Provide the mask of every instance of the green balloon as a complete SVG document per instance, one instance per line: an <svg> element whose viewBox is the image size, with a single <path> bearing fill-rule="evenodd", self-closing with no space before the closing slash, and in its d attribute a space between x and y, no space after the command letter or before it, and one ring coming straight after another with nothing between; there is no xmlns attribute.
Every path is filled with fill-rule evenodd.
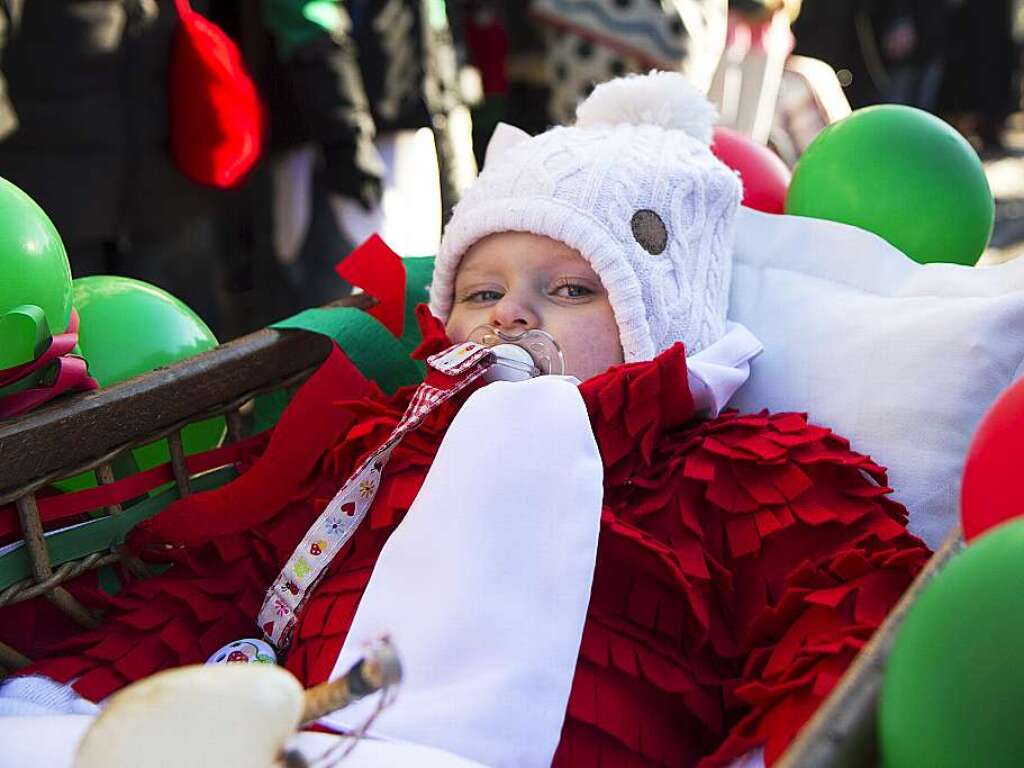
<svg viewBox="0 0 1024 768"><path fill-rule="evenodd" d="M73 285L74 304L80 317L79 343L82 353L89 365L89 372L102 388L193 356L217 346L217 340L205 323L187 306L169 293L148 283L120 276L92 276L76 279Z"/></svg>
<svg viewBox="0 0 1024 768"><path fill-rule="evenodd" d="M922 110L899 105L883 105L861 109L825 129L805 151L794 170L785 205L786 213L847 223L875 233L919 263L940 262L974 265L988 244L994 221L994 202L980 159L967 141L947 123Z"/></svg>
<svg viewBox="0 0 1024 768"><path fill-rule="evenodd" d="M67 329L71 310L71 274L67 255L60 237L51 221L39 206L18 187L0 177L0 369L18 366L35 359L40 350L38 335L40 327L55 334Z"/></svg>
<svg viewBox="0 0 1024 768"><path fill-rule="evenodd" d="M187 306L169 293L145 282L119 276L90 276L74 280L74 305L80 316L79 345L91 375L103 388L197 355L218 345L217 339L203 321ZM185 426L181 433L186 454L202 452L219 446L225 433L225 421L221 416ZM167 440L159 440L135 449L132 453L139 470L145 470L171 460ZM65 490L75 490L96 485L91 472L58 483Z"/></svg>
<svg viewBox="0 0 1024 768"><path fill-rule="evenodd" d="M1024 581L1024 519L1002 525L973 542L941 571L913 605L895 639L880 695L879 728L885 768L936 768L972 766L1020 766L1024 757L1024 732L1019 723L1024 698L1024 600L1020 589Z"/></svg>

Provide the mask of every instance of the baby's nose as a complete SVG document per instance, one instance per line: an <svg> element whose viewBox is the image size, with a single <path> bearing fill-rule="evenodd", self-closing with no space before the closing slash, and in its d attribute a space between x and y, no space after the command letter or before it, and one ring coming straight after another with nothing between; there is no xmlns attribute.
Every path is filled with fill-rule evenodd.
<svg viewBox="0 0 1024 768"><path fill-rule="evenodd" d="M506 294L503 298L493 305L490 320L491 324L499 328L528 330L539 327L539 317L528 302L522 301Z"/></svg>

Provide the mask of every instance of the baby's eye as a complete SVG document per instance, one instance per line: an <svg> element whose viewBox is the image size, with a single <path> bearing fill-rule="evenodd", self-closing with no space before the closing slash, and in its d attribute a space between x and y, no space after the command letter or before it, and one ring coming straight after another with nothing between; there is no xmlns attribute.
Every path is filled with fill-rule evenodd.
<svg viewBox="0 0 1024 768"><path fill-rule="evenodd" d="M576 283L566 283L556 287L553 293L558 296L566 298L584 298L593 295L594 292L586 286Z"/></svg>
<svg viewBox="0 0 1024 768"><path fill-rule="evenodd" d="M461 301L473 303L486 303L499 301L504 295L501 291L484 289L466 294Z"/></svg>

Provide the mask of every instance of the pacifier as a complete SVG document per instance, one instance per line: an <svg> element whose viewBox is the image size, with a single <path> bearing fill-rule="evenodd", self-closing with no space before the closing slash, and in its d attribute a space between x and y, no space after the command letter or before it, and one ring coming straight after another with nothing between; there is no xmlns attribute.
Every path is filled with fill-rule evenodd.
<svg viewBox="0 0 1024 768"><path fill-rule="evenodd" d="M559 346L551 334L537 329L518 332L507 332L486 324L478 327L471 332L468 339L490 349L496 360L484 375L484 381L521 381L541 375L562 375L564 371L564 358Z"/></svg>

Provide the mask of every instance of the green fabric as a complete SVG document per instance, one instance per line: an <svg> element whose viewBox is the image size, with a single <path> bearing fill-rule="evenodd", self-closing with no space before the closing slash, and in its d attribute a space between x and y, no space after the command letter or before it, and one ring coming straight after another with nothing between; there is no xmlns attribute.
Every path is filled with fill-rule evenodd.
<svg viewBox="0 0 1024 768"><path fill-rule="evenodd" d="M121 544L130 530L141 521L150 518L179 498L176 487L156 496L148 498L126 509L120 515L109 515L45 537L51 561L54 567ZM27 550L23 546L0 556L0 590L32 576L32 572ZM191 482L193 491L198 492L219 487L237 476L236 470L232 467L224 467L193 478Z"/></svg>
<svg viewBox="0 0 1024 768"><path fill-rule="evenodd" d="M307 310L270 326L281 329L300 329L323 334L334 340L361 372L389 393L401 386L415 384L422 380L426 369L421 362L411 360L409 356L422 340L416 313L417 305L429 302L428 286L433 272L434 256L403 257L406 273L406 292L403 336L398 341L378 322L363 311L350 308L320 308ZM288 394L281 389L256 397L252 424L248 432L254 434L270 428L276 423L289 401Z"/></svg>
<svg viewBox="0 0 1024 768"><path fill-rule="evenodd" d="M410 352L418 346L422 339L416 315L417 305L429 303L429 286L432 276L435 257L431 256L403 257L406 273L406 289L404 330L401 342Z"/></svg>
<svg viewBox="0 0 1024 768"><path fill-rule="evenodd" d="M323 334L334 340L364 376L374 381L388 394L400 387L420 383L425 373L425 365L408 357L423 339L416 316L417 306L429 302L429 284L432 276L435 256L403 257L406 274L406 286L404 328L401 339L397 339L374 318L365 312L354 308L316 308L307 310L270 326L279 329L299 329Z"/></svg>
<svg viewBox="0 0 1024 768"><path fill-rule="evenodd" d="M0 370L20 366L38 359L48 348L53 337L43 308L33 304L22 304L5 311L0 309ZM23 389L34 386L36 377L26 377L32 379L24 383ZM0 389L0 391L21 391L9 387ZM11 275L17 274L19 270L11 268Z"/></svg>
<svg viewBox="0 0 1024 768"><path fill-rule="evenodd" d="M250 434L257 434L275 426L281 414L290 402L289 393L282 388L256 397L254 403L252 421L245 433Z"/></svg>
<svg viewBox="0 0 1024 768"><path fill-rule="evenodd" d="M423 378L423 366L409 358L407 348L376 320L362 310L346 307L334 308L316 308L307 310L271 326L278 329L299 329L323 334L334 340L363 375L374 381L386 392L390 393L402 386L418 384Z"/></svg>
<svg viewBox="0 0 1024 768"><path fill-rule="evenodd" d="M309 43L326 35L331 36L346 32L349 25L347 14L341 4L335 0L262 0L262 9L264 20L273 33L282 58L287 58L296 50Z"/></svg>

